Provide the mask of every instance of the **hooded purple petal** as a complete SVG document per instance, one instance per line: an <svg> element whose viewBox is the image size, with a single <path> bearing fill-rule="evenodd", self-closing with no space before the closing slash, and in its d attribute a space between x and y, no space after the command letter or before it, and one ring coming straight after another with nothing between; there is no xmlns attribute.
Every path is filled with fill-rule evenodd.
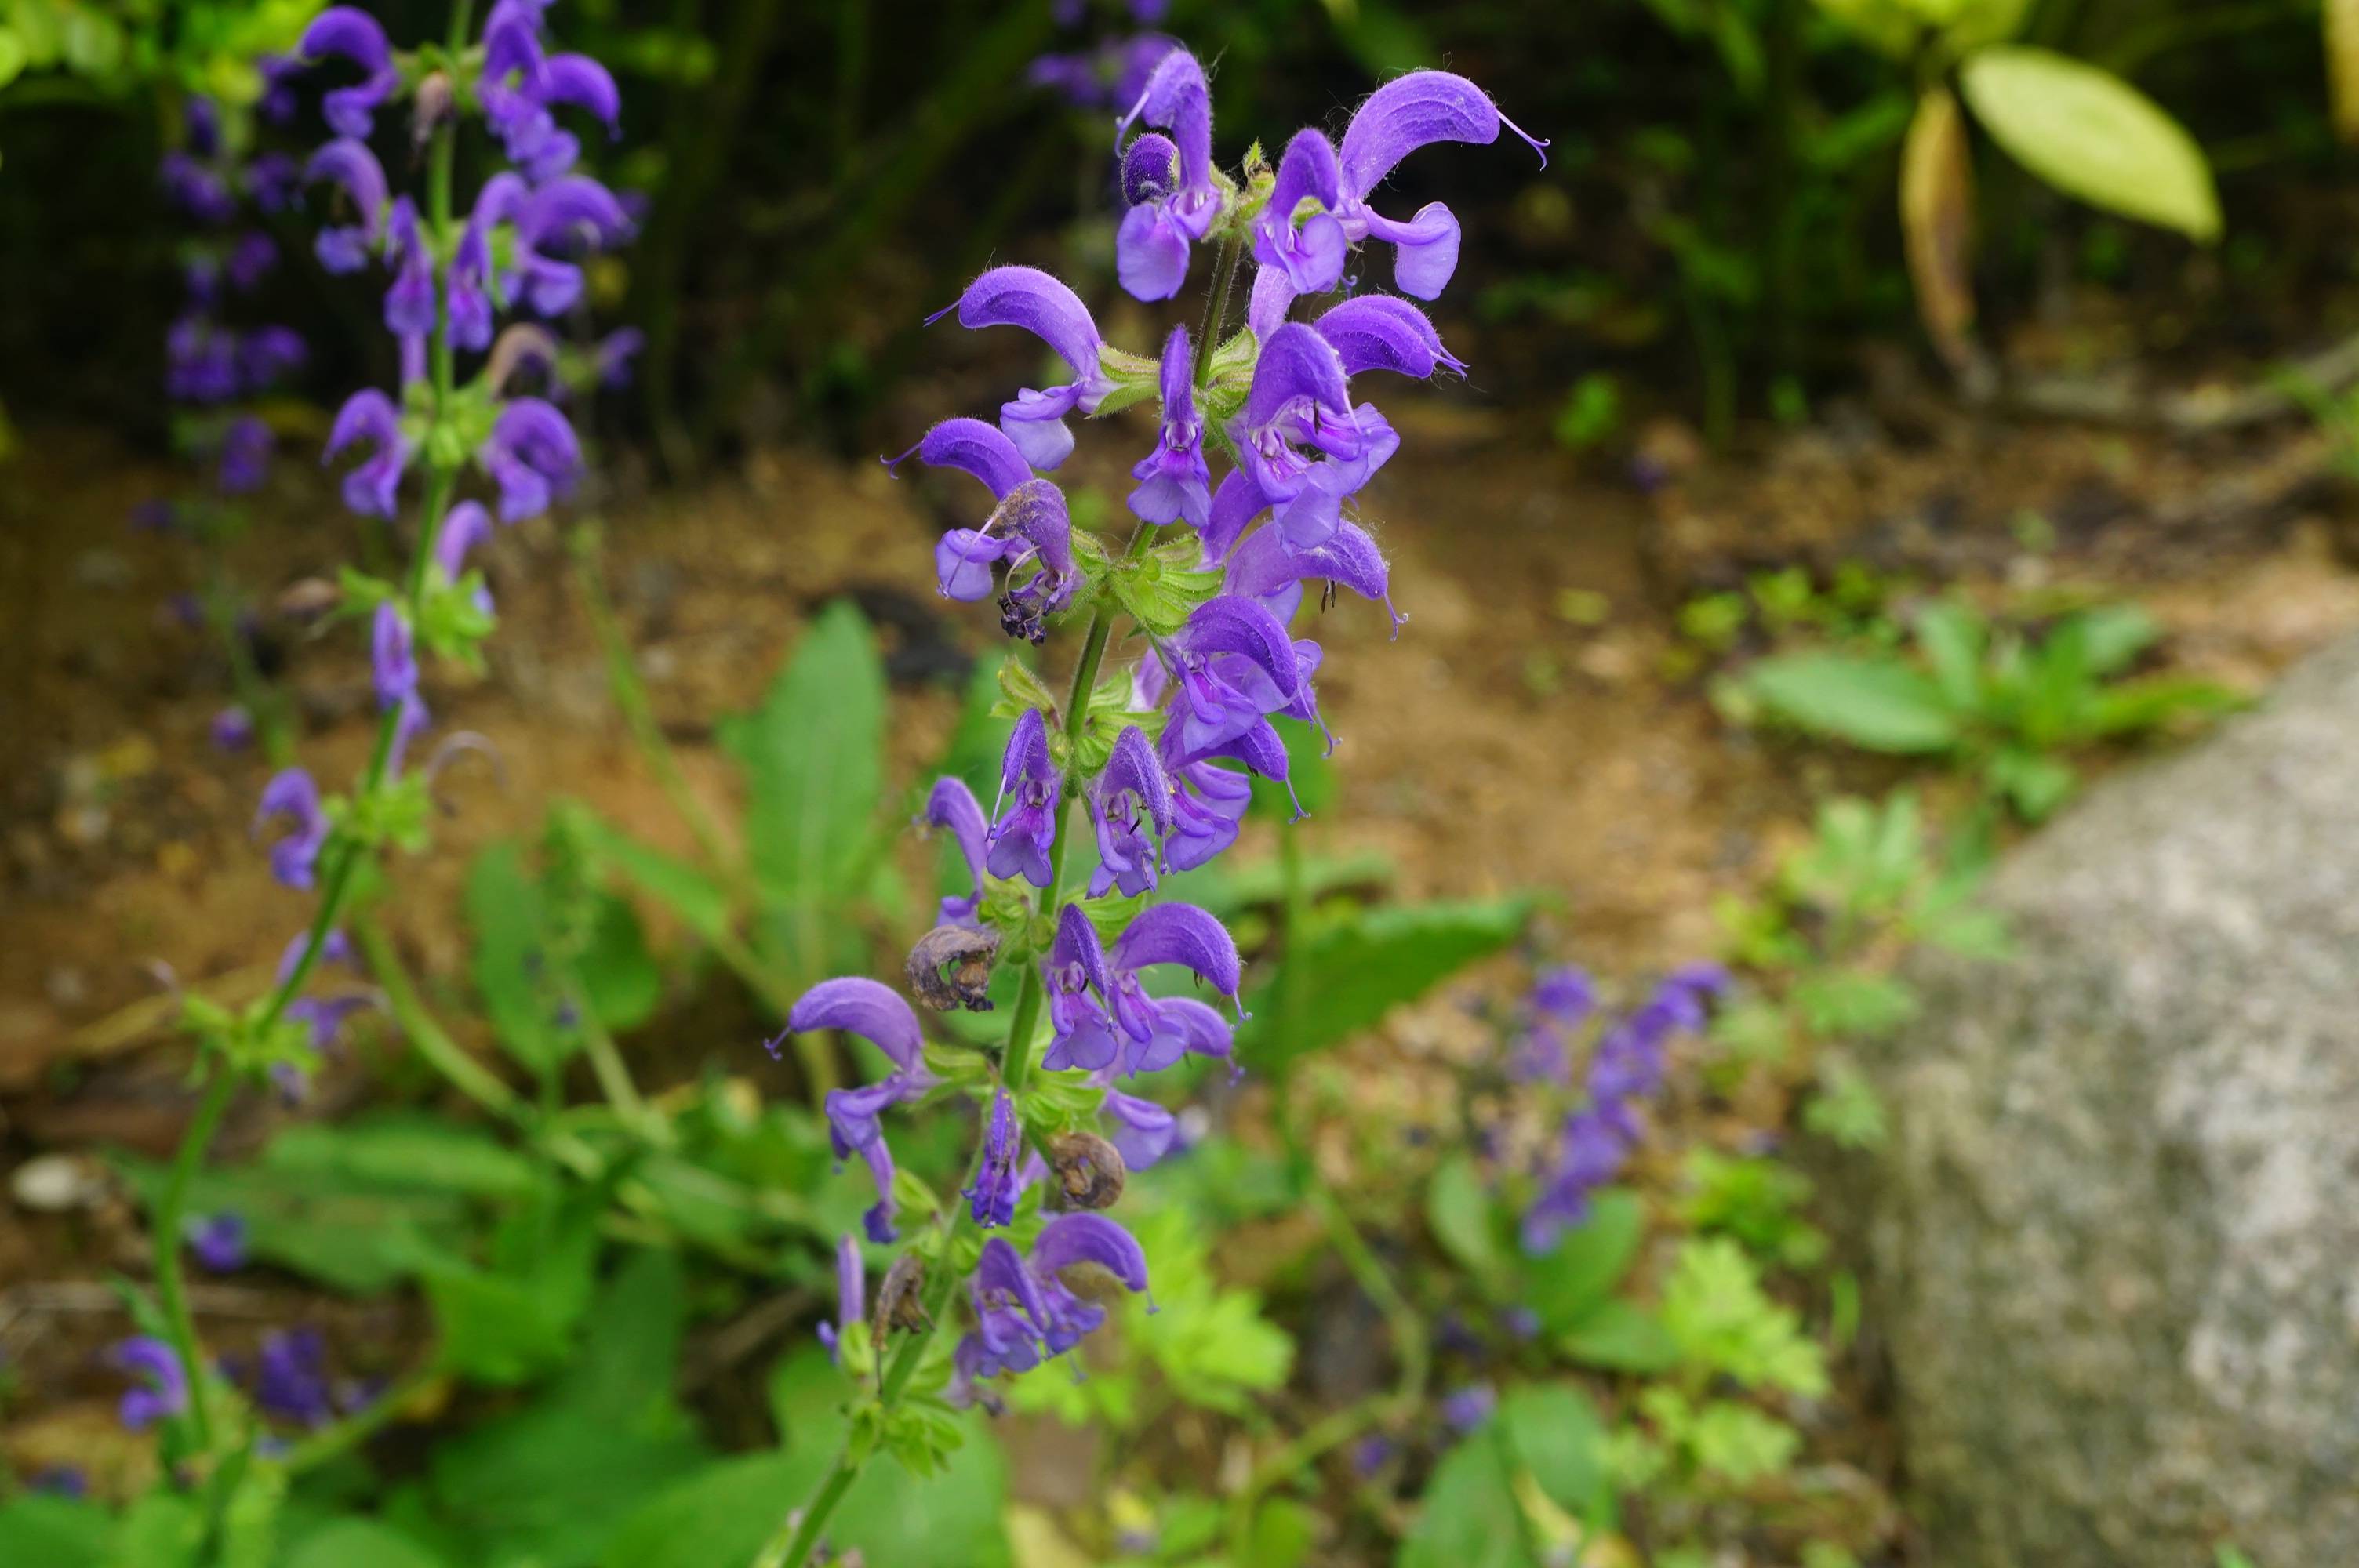
<svg viewBox="0 0 2359 1568"><path fill-rule="evenodd" d="M1197 906L1181 903L1156 904L1142 912L1115 942L1110 957L1116 969L1127 971L1163 962L1185 966L1226 998L1236 995L1241 979L1241 965L1234 939L1217 918Z"/></svg>
<svg viewBox="0 0 2359 1568"><path fill-rule="evenodd" d="M1001 787L985 864L994 876L1022 877L1041 888L1050 885L1049 852L1055 838L1061 779L1050 760L1045 720L1038 708L1028 709L1016 723L1004 756Z"/></svg>
<svg viewBox="0 0 2359 1568"><path fill-rule="evenodd" d="M1103 1267L1132 1292L1148 1289L1147 1263L1138 1243L1119 1223L1101 1214L1080 1212L1059 1215L1048 1222L1034 1241L1028 1258L1033 1270L1052 1277L1065 1268L1086 1261Z"/></svg>
<svg viewBox="0 0 2359 1568"><path fill-rule="evenodd" d="M1183 519L1200 530L1208 524L1211 509L1208 466L1203 452L1203 427L1194 398L1191 345L1185 326L1179 326L1168 337L1160 366L1161 418L1157 447L1133 469L1133 477L1143 481L1127 499L1136 515L1158 526Z"/></svg>
<svg viewBox="0 0 2359 1568"><path fill-rule="evenodd" d="M399 416L390 398L379 390L369 388L354 393L342 406L332 425L322 458L329 460L357 441L375 447L373 456L345 477L342 490L346 504L357 514L391 519L397 512L397 491L410 450L399 429Z"/></svg>
<svg viewBox="0 0 2359 1568"><path fill-rule="evenodd" d="M913 454L929 467L957 469L984 482L995 499L1004 499L1011 490L1034 476L1014 442L997 427L973 417L953 417L934 425L915 448L886 462L890 470Z"/></svg>
<svg viewBox="0 0 2359 1568"><path fill-rule="evenodd" d="M1223 593L1259 602L1282 622L1290 621L1300 603L1304 579L1322 579L1346 587L1364 599L1384 603L1397 631L1403 618L1392 609L1388 595L1388 567L1372 537L1355 524L1342 524L1322 545L1297 549L1288 547L1282 532L1271 527L1258 531L1229 556Z"/></svg>
<svg viewBox="0 0 2359 1568"><path fill-rule="evenodd" d="M1102 1108L1112 1125L1112 1141L1128 1171L1147 1169L1169 1153L1179 1138L1179 1122L1173 1112L1159 1104L1108 1088Z"/></svg>
<svg viewBox="0 0 2359 1568"><path fill-rule="evenodd" d="M1158 884L1158 844L1172 828L1171 790L1153 747L1142 730L1133 724L1120 733L1089 800L1100 853L1100 864L1090 883L1091 896L1101 896L1114 886L1133 896L1152 891Z"/></svg>
<svg viewBox="0 0 2359 1568"><path fill-rule="evenodd" d="M1386 370L1421 380L1431 376L1439 364L1462 373L1465 365L1446 351L1428 316L1407 301L1391 296L1370 294L1347 300L1319 317L1314 329L1335 349L1345 374L1353 376L1369 370Z"/></svg>
<svg viewBox="0 0 2359 1568"><path fill-rule="evenodd" d="M1343 225L1332 215L1342 205L1336 153L1325 135L1315 128L1304 128L1290 140L1280 161L1267 205L1254 223L1254 254L1264 268L1281 270L1296 293L1325 293L1340 281L1347 243ZM1307 200L1317 206L1298 223L1297 214Z"/></svg>
<svg viewBox="0 0 2359 1568"><path fill-rule="evenodd" d="M918 822L921 825L948 830L952 836L968 868L973 890L967 897L945 896L940 900L939 919L945 924L974 925L983 893L983 879L989 831L988 824L974 795L962 778L945 775L935 782Z"/></svg>
<svg viewBox="0 0 2359 1568"><path fill-rule="evenodd" d="M1549 144L1532 138L1503 118L1489 97L1467 79L1448 72L1429 70L1411 72L1380 87L1361 105L1346 130L1340 150L1341 184L1345 200L1364 199L1408 153L1433 142L1449 140L1488 145L1495 140L1504 123L1538 151Z"/></svg>
<svg viewBox="0 0 2359 1568"><path fill-rule="evenodd" d="M329 836L329 826L316 784L306 771L299 767L281 771L268 781L260 795L252 830L257 836L267 822L284 816L292 829L272 845L269 856L274 878L287 887L303 892L311 888L317 859Z"/></svg>
<svg viewBox="0 0 2359 1568"><path fill-rule="evenodd" d="M875 1044L902 1069L917 1069L922 1065L922 1038L916 1015L903 998L871 979L849 977L826 980L808 990L794 1005L786 1022L791 1033L821 1029L839 1029L857 1034Z"/></svg>

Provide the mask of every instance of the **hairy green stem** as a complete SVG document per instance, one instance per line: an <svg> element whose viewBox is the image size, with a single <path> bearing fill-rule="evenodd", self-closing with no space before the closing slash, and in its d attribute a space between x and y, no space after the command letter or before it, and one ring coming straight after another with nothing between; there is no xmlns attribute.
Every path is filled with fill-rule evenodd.
<svg viewBox="0 0 2359 1568"><path fill-rule="evenodd" d="M527 1105L505 1082L473 1059L448 1035L429 1011L384 928L373 918L363 916L353 923L354 937L385 996L388 1011L414 1049L451 1085L493 1115L521 1126L533 1120Z"/></svg>
<svg viewBox="0 0 2359 1568"><path fill-rule="evenodd" d="M808 1506L788 1521L798 1526L783 1540L774 1539L756 1558L755 1568L797 1568L809 1560L826 1521L856 1478L860 1468L846 1448Z"/></svg>
<svg viewBox="0 0 2359 1568"><path fill-rule="evenodd" d="M1215 261L1214 281L1197 348L1193 379L1200 390L1208 383L1212 357L1217 348L1230 306L1234 285L1240 265L1240 244L1237 236L1232 234L1223 238Z"/></svg>
<svg viewBox="0 0 2359 1568"><path fill-rule="evenodd" d="M180 1142L167 1184L154 1216L154 1271L158 1299L173 1347L186 1375L191 1428L200 1453L211 1451L212 1432L209 1404L194 1325L184 1283L181 1257L190 1187L205 1152L225 1114L235 1087L234 1076L225 1064L210 1064L206 1085L192 1119Z"/></svg>

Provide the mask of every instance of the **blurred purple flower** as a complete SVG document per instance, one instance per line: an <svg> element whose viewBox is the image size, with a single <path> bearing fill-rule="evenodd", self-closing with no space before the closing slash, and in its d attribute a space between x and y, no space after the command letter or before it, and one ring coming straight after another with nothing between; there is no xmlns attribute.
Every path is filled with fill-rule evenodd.
<svg viewBox="0 0 2359 1568"><path fill-rule="evenodd" d="M187 1226L189 1246L201 1265L214 1273L234 1272L246 1263L249 1229L245 1217L234 1210L226 1210L207 1217L192 1217Z"/></svg>
<svg viewBox="0 0 2359 1568"><path fill-rule="evenodd" d="M190 1393L185 1368L170 1344L152 1336L136 1336L114 1345L108 1357L117 1368L135 1379L137 1385L123 1393L118 1403L119 1421L128 1431L140 1432L160 1421L187 1411Z"/></svg>

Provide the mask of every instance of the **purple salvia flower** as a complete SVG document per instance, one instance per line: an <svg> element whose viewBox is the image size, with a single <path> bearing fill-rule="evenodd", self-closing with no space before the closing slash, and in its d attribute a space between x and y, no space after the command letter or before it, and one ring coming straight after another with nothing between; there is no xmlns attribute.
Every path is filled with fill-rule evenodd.
<svg viewBox="0 0 2359 1568"><path fill-rule="evenodd" d="M419 674L411 629L404 613L390 600L379 603L374 616L372 643L373 683L380 709L390 709L415 697L418 692Z"/></svg>
<svg viewBox="0 0 2359 1568"><path fill-rule="evenodd" d="M1389 1437L1382 1433L1372 1433L1361 1439L1353 1447L1352 1461L1354 1471L1363 1480L1372 1480L1392 1461L1397 1451L1397 1444Z"/></svg>
<svg viewBox="0 0 2359 1568"><path fill-rule="evenodd" d="M244 1216L231 1209L205 1217L192 1217L187 1227L187 1238L192 1253L205 1269L215 1273L231 1273L244 1267L247 1260L249 1228Z"/></svg>
<svg viewBox="0 0 2359 1568"><path fill-rule="evenodd" d="M1307 127L1296 133L1282 155L1268 202L1254 224L1254 254L1264 268L1282 271L1295 294L1324 293L1335 287L1341 277L1348 242L1342 223L1332 213L1341 204L1339 167L1335 149L1321 131Z"/></svg>
<svg viewBox="0 0 2359 1568"><path fill-rule="evenodd" d="M239 390L238 340L199 313L181 316L168 329L166 391L173 400L198 403L219 403L236 396Z"/></svg>
<svg viewBox="0 0 2359 1568"><path fill-rule="evenodd" d="M838 1316L834 1324L821 1323L815 1334L832 1360L840 1360L839 1350L842 1336L853 1325L865 1321L865 1267L858 1239L847 1232L839 1238L835 1257L838 1291Z"/></svg>
<svg viewBox="0 0 2359 1568"><path fill-rule="evenodd" d="M241 292L251 292L277 265L277 248L268 235L256 232L248 232L239 236L234 243L223 263L223 270L232 286Z"/></svg>
<svg viewBox="0 0 2359 1568"><path fill-rule="evenodd" d="M796 1002L787 1020L787 1033L834 1028L869 1040L894 1063L894 1070L881 1082L860 1088L831 1090L824 1102L832 1147L839 1161L857 1152L870 1166L879 1199L864 1219L870 1238L882 1244L892 1239L894 1165L879 1119L886 1108L920 1097L936 1082L924 1065L922 1039L916 1016L904 1000L875 980L857 977L831 979L815 986ZM775 1055L779 1041L770 1043Z"/></svg>
<svg viewBox="0 0 2359 1568"><path fill-rule="evenodd" d="M1190 871L1212 860L1234 842L1251 800L1251 781L1239 773L1200 761L1169 771L1167 775L1173 785L1173 827L1165 841L1166 861L1174 871Z"/></svg>
<svg viewBox="0 0 2359 1568"><path fill-rule="evenodd" d="M319 1329L305 1326L266 1335L260 1345L255 1368L254 1388L256 1405L267 1414L314 1428L325 1424L335 1413L326 1370L326 1344Z"/></svg>
<svg viewBox="0 0 2359 1568"><path fill-rule="evenodd" d="M1263 343L1244 408L1231 427L1245 474L1295 548L1325 543L1340 521L1341 503L1360 490L1397 448L1397 438L1371 405L1353 407L1342 360L1334 348L1311 326L1288 322L1277 326Z"/></svg>
<svg viewBox="0 0 2359 1568"><path fill-rule="evenodd" d="M299 106L291 82L307 69L301 60L291 55L264 54L254 61L263 84L263 92L255 109L264 120L273 124L283 125L292 121Z"/></svg>
<svg viewBox="0 0 2359 1568"><path fill-rule="evenodd" d="M1277 328L1287 320L1298 294L1282 268L1257 266L1249 297L1247 315L1248 327L1257 342L1265 341Z"/></svg>
<svg viewBox="0 0 2359 1568"><path fill-rule="evenodd" d="M995 804L985 863L992 875L1006 878L1022 877L1039 888L1049 887L1052 877L1049 854L1057 830L1061 779L1050 758L1045 720L1038 708L1029 708L1016 720L1004 756L999 796Z"/></svg>
<svg viewBox="0 0 2359 1568"><path fill-rule="evenodd" d="M1014 325L1038 336L1072 370L1073 382L1044 392L1027 387L1001 408L1001 427L1033 469L1054 470L1071 454L1075 439L1063 419L1073 411L1090 415L1114 386L1099 362L1102 341L1089 311L1068 286L1037 268L1005 265L984 273L970 286L954 307L961 325L971 330L997 325Z"/></svg>
<svg viewBox="0 0 2359 1568"><path fill-rule="evenodd" d="M225 494L245 494L259 489L266 479L268 465L276 442L270 427L258 417L247 414L234 417L224 429L221 444L216 486Z"/></svg>
<svg viewBox="0 0 2359 1568"><path fill-rule="evenodd" d="M1116 233L1117 274L1122 286L1135 297L1148 302L1175 297L1185 280L1191 243L1204 237L1222 210L1223 195L1214 180L1212 161L1212 119L1209 89L1201 63L1185 49L1173 49L1158 61L1133 105L1117 124L1117 137L1134 122L1169 131L1178 154L1175 182L1129 208ZM1132 184L1125 161L1125 185Z"/></svg>
<svg viewBox="0 0 2359 1568"><path fill-rule="evenodd" d="M598 342L593 352L594 378L598 385L610 389L625 388L631 384L631 362L645 348L646 335L636 328L624 327L610 332Z"/></svg>
<svg viewBox="0 0 2359 1568"><path fill-rule="evenodd" d="M1594 1012L1598 1000L1595 981L1590 974L1577 966L1564 965L1547 969L1537 978L1529 1003L1534 1011L1566 1028L1578 1028Z"/></svg>
<svg viewBox="0 0 2359 1568"><path fill-rule="evenodd" d="M346 506L361 515L392 519L397 511L397 492L412 448L401 432L399 416L392 400L377 389L370 388L354 393L342 406L332 425L322 460L331 460L354 442L367 442L376 449L369 459L347 474L342 486Z"/></svg>
<svg viewBox="0 0 2359 1568"><path fill-rule="evenodd" d="M436 324L435 272L433 259L426 244L414 202L406 194L391 202L386 238L386 254L395 268L395 276L385 296L383 316L387 330L397 338L430 335Z"/></svg>
<svg viewBox="0 0 2359 1568"><path fill-rule="evenodd" d="M1347 377L1373 370L1385 370L1419 379L1430 378L1440 366L1462 373L1466 366L1447 351L1430 319L1418 308L1393 296L1364 295L1341 303L1319 318L1313 327L1335 350Z"/></svg>
<svg viewBox="0 0 2359 1568"><path fill-rule="evenodd" d="M220 119L218 108L211 98L201 93L190 95L184 103L183 114L184 125L190 151L200 158L214 158L220 151Z"/></svg>
<svg viewBox="0 0 2359 1568"><path fill-rule="evenodd" d="M1013 1222L1017 1193L1016 1168L1023 1141L1016 1125L1013 1102L1003 1088L995 1093L981 1161L973 1184L964 1190L973 1220L982 1227L1006 1227Z"/></svg>
<svg viewBox="0 0 2359 1568"><path fill-rule="evenodd" d="M302 167L289 154L267 151L254 157L243 171L246 193L258 211L266 214L276 214L292 206L304 178Z"/></svg>
<svg viewBox="0 0 2359 1568"><path fill-rule="evenodd" d="M455 586L464 575L466 559L473 548L489 538L494 527L489 513L476 501L464 501L451 507L445 514L435 539L434 558L446 581ZM489 615L495 607L487 587L479 585L472 600L480 611Z"/></svg>
<svg viewBox="0 0 2359 1568"><path fill-rule="evenodd" d="M222 709L215 714L209 726L210 738L216 749L227 752L241 752L252 743L255 731L252 715L241 705L232 705Z"/></svg>
<svg viewBox="0 0 2359 1568"><path fill-rule="evenodd" d="M1385 218L1367 204L1367 198L1406 155L1432 142L1451 140L1488 145L1495 140L1503 124L1540 154L1544 168L1546 141L1536 140L1502 116L1487 95L1467 79L1439 70L1419 70L1390 81L1373 93L1355 114L1343 138L1339 153L1341 205L1336 211L1350 239L1375 238L1396 246L1395 279L1402 292L1425 299L1437 298L1455 269L1460 240L1458 221L1443 202L1429 203L1406 223Z"/></svg>
<svg viewBox="0 0 2359 1568"><path fill-rule="evenodd" d="M260 797L252 832L258 835L266 822L283 816L291 824L291 831L273 843L269 854L273 877L283 885L300 892L312 887L315 865L331 830L316 785L306 770L296 767L283 770L266 783Z"/></svg>
<svg viewBox="0 0 2359 1568"><path fill-rule="evenodd" d="M225 224L236 217L235 198L220 174L185 153L175 152L166 155L159 164L159 175L168 200L190 217L205 224Z"/></svg>
<svg viewBox="0 0 2359 1568"><path fill-rule="evenodd" d="M1072 1211L1050 1219L1035 1239L1027 1260L1046 1313L1042 1337L1050 1357L1062 1354L1104 1321L1104 1309L1072 1293L1059 1278L1064 1269L1085 1263L1102 1268L1133 1293L1147 1292L1149 1283L1147 1261L1137 1242L1120 1223L1102 1214Z"/></svg>
<svg viewBox="0 0 2359 1568"><path fill-rule="evenodd" d="M1318 579L1348 588L1363 598L1384 604L1397 633L1405 618L1390 604L1387 564L1373 538L1357 525L1343 522L1322 545L1289 549L1282 531L1269 526L1255 532L1229 556L1223 592L1259 603L1282 623L1290 621L1302 603L1304 580Z"/></svg>
<svg viewBox="0 0 2359 1568"><path fill-rule="evenodd" d="M282 985L292 976L310 943L310 933L306 931L292 935L283 949L276 972L276 979ZM348 938L341 929L329 931L321 940L319 962L352 964L353 951Z"/></svg>
<svg viewBox="0 0 2359 1568"><path fill-rule="evenodd" d="M402 701L397 717L392 742L387 752L386 777L390 779L398 777L409 745L429 726L431 716L423 699L413 691Z"/></svg>
<svg viewBox="0 0 2359 1568"><path fill-rule="evenodd" d="M381 164L363 141L347 137L329 142L313 154L303 170L305 183L332 182L360 220L353 224L323 227L314 242L322 266L333 275L357 272L366 265L368 254L383 238L386 210L389 204L387 181Z"/></svg>
<svg viewBox="0 0 2359 1568"><path fill-rule="evenodd" d="M109 1354L114 1365L139 1381L119 1400L118 1413L122 1425L132 1432L142 1431L160 1420L179 1415L189 1409L190 1390L186 1370L169 1343L152 1336L137 1336L118 1343Z"/></svg>
<svg viewBox="0 0 2359 1568"><path fill-rule="evenodd" d="M1111 1140L1128 1171L1148 1168L1170 1153L1180 1139L1179 1119L1169 1109L1154 1102L1107 1088L1102 1107L1113 1128Z"/></svg>
<svg viewBox="0 0 2359 1568"><path fill-rule="evenodd" d="M1490 1383L1475 1383L1462 1387L1446 1395L1440 1402L1440 1412L1445 1424L1459 1435L1464 1435L1483 1424L1495 1412L1497 1403L1497 1390Z"/></svg>
<svg viewBox="0 0 2359 1568"><path fill-rule="evenodd" d="M398 89L399 80L383 27L365 12L355 7L340 5L324 10L308 27L297 47L297 56L309 64L329 56L342 57L360 68L364 77L359 84L329 92L322 102L323 115L330 126L344 138L365 138L372 131L374 112Z"/></svg>
<svg viewBox="0 0 2359 1568"><path fill-rule="evenodd" d="M1523 1246L1534 1255L1551 1250L1564 1231L1587 1220L1592 1194L1617 1174L1629 1149L1630 1138L1621 1119L1590 1108L1567 1118L1560 1135L1558 1161L1539 1197L1525 1216L1522 1225Z"/></svg>
<svg viewBox="0 0 2359 1568"><path fill-rule="evenodd" d="M1192 349L1185 326L1174 327L1167 341L1160 365L1161 416L1158 446L1133 469L1133 477L1142 481L1126 499L1134 514L1150 524L1167 524L1182 519L1200 530L1208 523L1211 507L1209 470L1203 452L1203 427L1195 404L1192 378Z"/></svg>
<svg viewBox="0 0 2359 1568"><path fill-rule="evenodd" d="M1171 789L1152 744L1139 728L1126 725L1114 742L1106 765L1087 798L1101 859L1090 883L1090 896L1102 896L1114 886L1134 897L1152 891L1158 884L1158 868L1163 855L1159 846L1173 830Z"/></svg>
<svg viewBox="0 0 2359 1568"><path fill-rule="evenodd" d="M1233 1043L1230 1026L1213 1008L1189 997L1149 997L1139 981L1137 970L1167 962L1186 967L1234 1003L1242 973L1234 940L1213 916L1191 904L1154 905L1138 915L1107 952L1086 916L1073 904L1060 913L1057 936L1044 963L1054 1039L1041 1061L1046 1068L1112 1069L1125 1076L1162 1070L1184 1054L1227 1055Z"/></svg>
<svg viewBox="0 0 2359 1568"><path fill-rule="evenodd" d="M293 329L281 325L267 325L252 330L238 341L237 355L241 377L248 393L264 393L283 378L299 370L308 361L308 349L300 336Z"/></svg>
<svg viewBox="0 0 2359 1568"><path fill-rule="evenodd" d="M500 488L500 520L512 523L545 512L554 498L569 494L582 470L579 442L564 416L554 406L540 398L522 397L509 400L495 419L489 438L476 451L476 460Z"/></svg>
<svg viewBox="0 0 2359 1568"><path fill-rule="evenodd" d="M503 187L511 193L495 201L494 213L512 209L522 299L538 315L554 317L573 307L583 290L581 267L557 255L615 243L630 236L633 225L618 200L606 187L587 176L571 175L554 180L520 199L513 193L521 187ZM497 176L485 186L488 199L493 186L515 176Z"/></svg>
<svg viewBox="0 0 2359 1568"><path fill-rule="evenodd" d="M1285 777L1284 749L1267 720L1269 715L1283 714L1316 721L1315 697L1309 680L1321 655L1317 643L1291 640L1271 611L1256 600L1223 594L1199 606L1166 646L1177 685L1163 738L1163 760L1169 769L1217 755L1234 755L1271 778ZM1266 765L1274 749L1277 760L1274 773Z"/></svg>
<svg viewBox="0 0 2359 1568"><path fill-rule="evenodd" d="M937 779L917 824L950 831L967 866L973 891L966 896L946 895L940 902L938 919L941 924L975 927L984 893L983 879L991 827L971 789L958 777L946 775Z"/></svg>
<svg viewBox="0 0 2359 1568"><path fill-rule="evenodd" d="M999 502L982 529L949 529L935 547L938 581L943 596L967 603L988 598L994 584L993 565L1005 561L1011 577L1027 566L1036 568L1027 579L1011 587L1002 599L1003 629L1038 643L1043 639L1042 618L1069 605L1078 578L1071 548L1070 515L1063 493L1052 481L1035 478L1016 441L1001 430L976 419L960 417L937 423L912 450L886 462L891 469L913 454L930 467L957 469L982 481Z"/></svg>
<svg viewBox="0 0 2359 1568"><path fill-rule="evenodd" d="M984 1240L969 1288L976 1317L976 1330L966 1338L977 1350L971 1357L964 1343L960 1349L970 1379L1028 1370L1041 1361L1038 1340L1049 1314L1038 1283L1011 1242L995 1236Z"/></svg>

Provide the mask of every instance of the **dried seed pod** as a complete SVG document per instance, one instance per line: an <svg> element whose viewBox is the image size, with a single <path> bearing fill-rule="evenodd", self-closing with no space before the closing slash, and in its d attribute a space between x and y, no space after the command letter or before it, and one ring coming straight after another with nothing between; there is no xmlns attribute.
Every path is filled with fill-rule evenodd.
<svg viewBox="0 0 2359 1568"><path fill-rule="evenodd" d="M1110 1207L1122 1196L1126 1182L1126 1168L1119 1152L1108 1140L1092 1131L1071 1131L1050 1135L1044 1145L1067 1207L1095 1210Z"/></svg>
<svg viewBox="0 0 2359 1568"><path fill-rule="evenodd" d="M992 1005L986 993L993 962L1001 941L996 930L945 925L937 927L919 940L908 956L907 971L913 990L919 1000L935 1011L949 1011L962 1007L973 1011L989 1011Z"/></svg>
<svg viewBox="0 0 2359 1568"><path fill-rule="evenodd" d="M892 1263L881 1284L871 1321L872 1343L880 1352L891 1329L897 1327L914 1331L927 1326L930 1320L924 1308L921 1294L925 1268L923 1260L913 1251L905 1251Z"/></svg>

